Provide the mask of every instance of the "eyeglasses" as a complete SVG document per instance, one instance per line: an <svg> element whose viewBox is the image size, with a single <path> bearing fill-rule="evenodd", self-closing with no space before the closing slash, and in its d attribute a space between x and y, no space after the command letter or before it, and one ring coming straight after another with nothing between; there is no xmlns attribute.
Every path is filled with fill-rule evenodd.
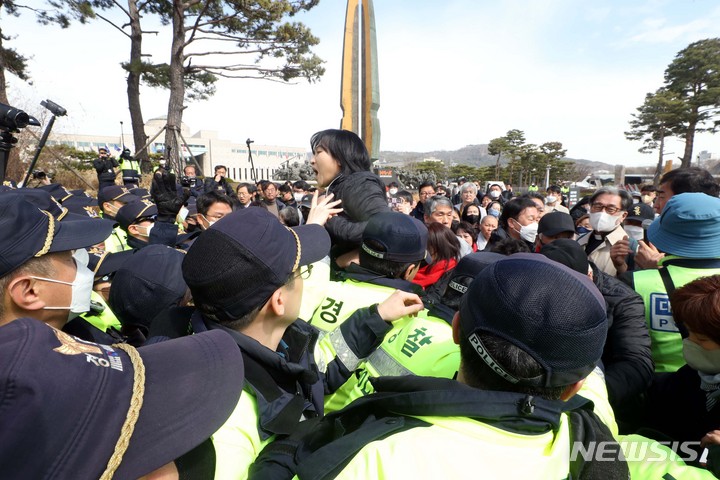
<svg viewBox="0 0 720 480"><path fill-rule="evenodd" d="M435 195L435 193L431 191L427 191L423 192L421 191L419 194L419 196L426 197Z"/></svg>
<svg viewBox="0 0 720 480"><path fill-rule="evenodd" d="M306 280L310 277L313 267L312 263L308 265L304 268L302 268L297 272L293 275L293 278L303 278L301 279Z"/></svg>
<svg viewBox="0 0 720 480"><path fill-rule="evenodd" d="M605 205L599 202L595 202L591 204L591 211L596 213L604 210L606 212L612 216L622 209L612 205Z"/></svg>

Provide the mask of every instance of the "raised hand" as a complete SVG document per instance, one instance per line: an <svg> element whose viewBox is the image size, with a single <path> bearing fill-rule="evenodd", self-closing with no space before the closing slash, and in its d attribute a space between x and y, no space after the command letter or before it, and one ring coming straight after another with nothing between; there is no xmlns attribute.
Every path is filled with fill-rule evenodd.
<svg viewBox="0 0 720 480"><path fill-rule="evenodd" d="M340 199L333 201L333 194L329 194L318 200L318 191L314 191L310 212L309 212L306 224L315 224L323 226L329 218L342 212L343 208L334 208L341 203Z"/></svg>
<svg viewBox="0 0 720 480"><path fill-rule="evenodd" d="M415 316L424 308L422 301L418 295L400 290L397 290L384 301L378 305L378 312L381 318L386 321L395 321L408 315Z"/></svg>

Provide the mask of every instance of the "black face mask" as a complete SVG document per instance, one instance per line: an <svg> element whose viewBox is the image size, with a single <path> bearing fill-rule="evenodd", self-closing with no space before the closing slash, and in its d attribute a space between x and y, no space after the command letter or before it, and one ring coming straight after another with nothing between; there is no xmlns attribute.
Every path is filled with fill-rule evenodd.
<svg viewBox="0 0 720 480"><path fill-rule="evenodd" d="M479 215L473 215L466 215L466 221L472 224L477 224L479 220Z"/></svg>

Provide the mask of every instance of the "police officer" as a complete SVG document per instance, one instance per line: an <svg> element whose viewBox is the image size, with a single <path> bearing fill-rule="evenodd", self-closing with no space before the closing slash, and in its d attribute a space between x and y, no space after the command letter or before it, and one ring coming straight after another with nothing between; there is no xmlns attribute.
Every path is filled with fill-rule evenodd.
<svg viewBox="0 0 720 480"><path fill-rule="evenodd" d="M157 207L152 201L139 199L125 205L119 209L116 219L119 225L127 236L127 245L131 248L137 249L142 248L150 244L150 234L154 227L158 213Z"/></svg>
<svg viewBox="0 0 720 480"><path fill-rule="evenodd" d="M140 163L131 154L130 149L124 148L119 158L119 163L122 167L121 172L124 186L129 189L138 187L140 179Z"/></svg>
<svg viewBox="0 0 720 480"><path fill-rule="evenodd" d="M290 229L283 226L268 212L259 208L242 209L224 217L196 239L183 261L182 272L193 298L196 310L176 310L181 316L172 319L172 325L181 325L180 331L187 331L189 316L193 331L223 330L233 337L242 351L246 372L245 391L227 424L212 437L217 456L216 479L244 478L250 465L262 449L277 437L282 437L297 429L301 420L323 415L323 394L332 391L347 380L359 358L367 357L391 327L385 320L393 320L421 309L422 304L416 295L399 293L379 304L358 310L342 330L319 339L318 331L298 318L304 282L312 263L328 255L330 247L329 235L321 225L337 204L321 201L319 207L325 212L310 216L310 224Z"/></svg>
<svg viewBox="0 0 720 480"><path fill-rule="evenodd" d="M110 344L122 340L120 335L113 335L112 332L119 332L121 328L121 323L109 306L108 302L111 285L115 274L124 263L128 259L135 253L132 249L114 253L92 247L89 251L89 259L88 266L94 273L93 291L90 310L76 319L72 320L65 326L64 331L83 339L99 343Z"/></svg>
<svg viewBox="0 0 720 480"><path fill-rule="evenodd" d="M120 209L125 205L132 202L141 200L140 198L130 193L127 188L117 185L111 185L99 190L97 203L102 213L102 217L110 220L114 220ZM109 237L105 241L105 250L113 253L131 249L127 242L127 233L120 227L116 226Z"/></svg>
<svg viewBox="0 0 720 480"><path fill-rule="evenodd" d="M68 320L89 310L94 275L87 267L88 256L85 248L100 243L110 234L112 223L95 219L85 218L72 221L59 221L50 213L37 207L19 195L3 193L0 198L0 289L3 299L0 309L0 326L20 317L30 317L44 322L58 329L62 328Z"/></svg>
<svg viewBox="0 0 720 480"><path fill-rule="evenodd" d="M310 321L311 325L331 334L336 331L357 308L382 301L396 290L412 293L417 291L417 286L411 283L422 261L431 262L427 249L427 228L415 218L398 212L383 212L372 216L364 229L358 264L353 263L343 272L344 282L332 282L323 289L326 293ZM325 407L328 412L338 410L357 398L372 392L372 387L368 382L369 378L381 376L414 374L451 378L456 375L459 362L459 352L452 339L449 323L441 318L429 317L426 312L421 312L416 316L406 317L395 322L380 345L359 368L358 373L332 395L326 398Z"/></svg>
<svg viewBox="0 0 720 480"><path fill-rule="evenodd" d="M668 293L696 279L720 273L720 199L703 193L683 193L672 197L665 205L662 214L650 226L647 232L648 238L665 256L660 260L658 269L635 271L632 275L632 286L644 300L647 324L651 335L653 358L656 372L674 372L685 364L682 352L682 336L673 319Z"/></svg>

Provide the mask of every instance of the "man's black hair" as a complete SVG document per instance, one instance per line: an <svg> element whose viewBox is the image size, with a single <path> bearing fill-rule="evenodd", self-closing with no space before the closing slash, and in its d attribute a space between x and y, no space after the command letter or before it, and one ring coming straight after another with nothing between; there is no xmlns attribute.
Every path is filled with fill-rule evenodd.
<svg viewBox="0 0 720 480"><path fill-rule="evenodd" d="M301 189L305 191L307 191L310 187L310 186L306 181L302 180L298 180L292 184L293 188L297 189Z"/></svg>
<svg viewBox="0 0 720 480"><path fill-rule="evenodd" d="M707 170L697 167L686 167L673 170L664 174L660 180L660 184L669 183L672 191L674 195L685 193L703 193L715 197L719 196L720 192L720 187L716 181Z"/></svg>
<svg viewBox="0 0 720 480"><path fill-rule="evenodd" d="M198 196L196 202L196 206L198 214L207 215L210 207L216 203L223 203L233 208L233 201L224 193L215 191L209 191Z"/></svg>
<svg viewBox="0 0 720 480"><path fill-rule="evenodd" d="M530 249L526 241L520 239L516 239L509 236L494 244L490 251L494 253L498 253L504 255L511 255L517 253L530 253Z"/></svg>
<svg viewBox="0 0 720 480"><path fill-rule="evenodd" d="M516 220L523 210L527 208L537 208L536 203L528 196L522 195L524 196L517 197L505 203L499 219L500 226L507 231L508 227L508 221L511 217Z"/></svg>
<svg viewBox="0 0 720 480"><path fill-rule="evenodd" d="M656 192L657 190L655 186L651 184L645 184L647 185L642 185L640 191L643 192Z"/></svg>
<svg viewBox="0 0 720 480"><path fill-rule="evenodd" d="M236 191L243 187L247 188L248 193L251 194L255 193L257 191L257 187L254 184L250 183L244 183L246 182L238 184Z"/></svg>
<svg viewBox="0 0 720 480"><path fill-rule="evenodd" d="M261 185L262 190L263 192L267 190L272 184L273 187L274 185L276 189L279 189L277 185L273 182L269 181L267 181Z"/></svg>
<svg viewBox="0 0 720 480"><path fill-rule="evenodd" d="M465 334L461 332L460 337L461 370L464 383L472 387L484 390L514 392L540 397L550 400L559 400L567 386L553 387L539 387L514 384L505 380L496 373L480 356ZM478 336L485 347L487 353L509 373L519 378L532 378L541 375L544 371L541 365L530 355L518 347L502 338L483 332L478 332Z"/></svg>
<svg viewBox="0 0 720 480"><path fill-rule="evenodd" d="M405 190L399 190L395 195L395 197L400 198L402 198L406 203L411 204L413 203L413 197L411 193Z"/></svg>
<svg viewBox="0 0 720 480"><path fill-rule="evenodd" d="M217 165L214 167L214 171L216 174L218 170L221 169L225 169L227 172L227 170L226 166L222 165Z"/></svg>
<svg viewBox="0 0 720 480"><path fill-rule="evenodd" d="M545 199L545 196L537 191L533 191L531 192L527 192L515 198L524 198L537 199L544 203Z"/></svg>
<svg viewBox="0 0 720 480"><path fill-rule="evenodd" d="M419 192L424 188L428 187L432 187L434 192L435 190L436 192L436 187L434 183L430 181L423 181L418 187L418 192Z"/></svg>

